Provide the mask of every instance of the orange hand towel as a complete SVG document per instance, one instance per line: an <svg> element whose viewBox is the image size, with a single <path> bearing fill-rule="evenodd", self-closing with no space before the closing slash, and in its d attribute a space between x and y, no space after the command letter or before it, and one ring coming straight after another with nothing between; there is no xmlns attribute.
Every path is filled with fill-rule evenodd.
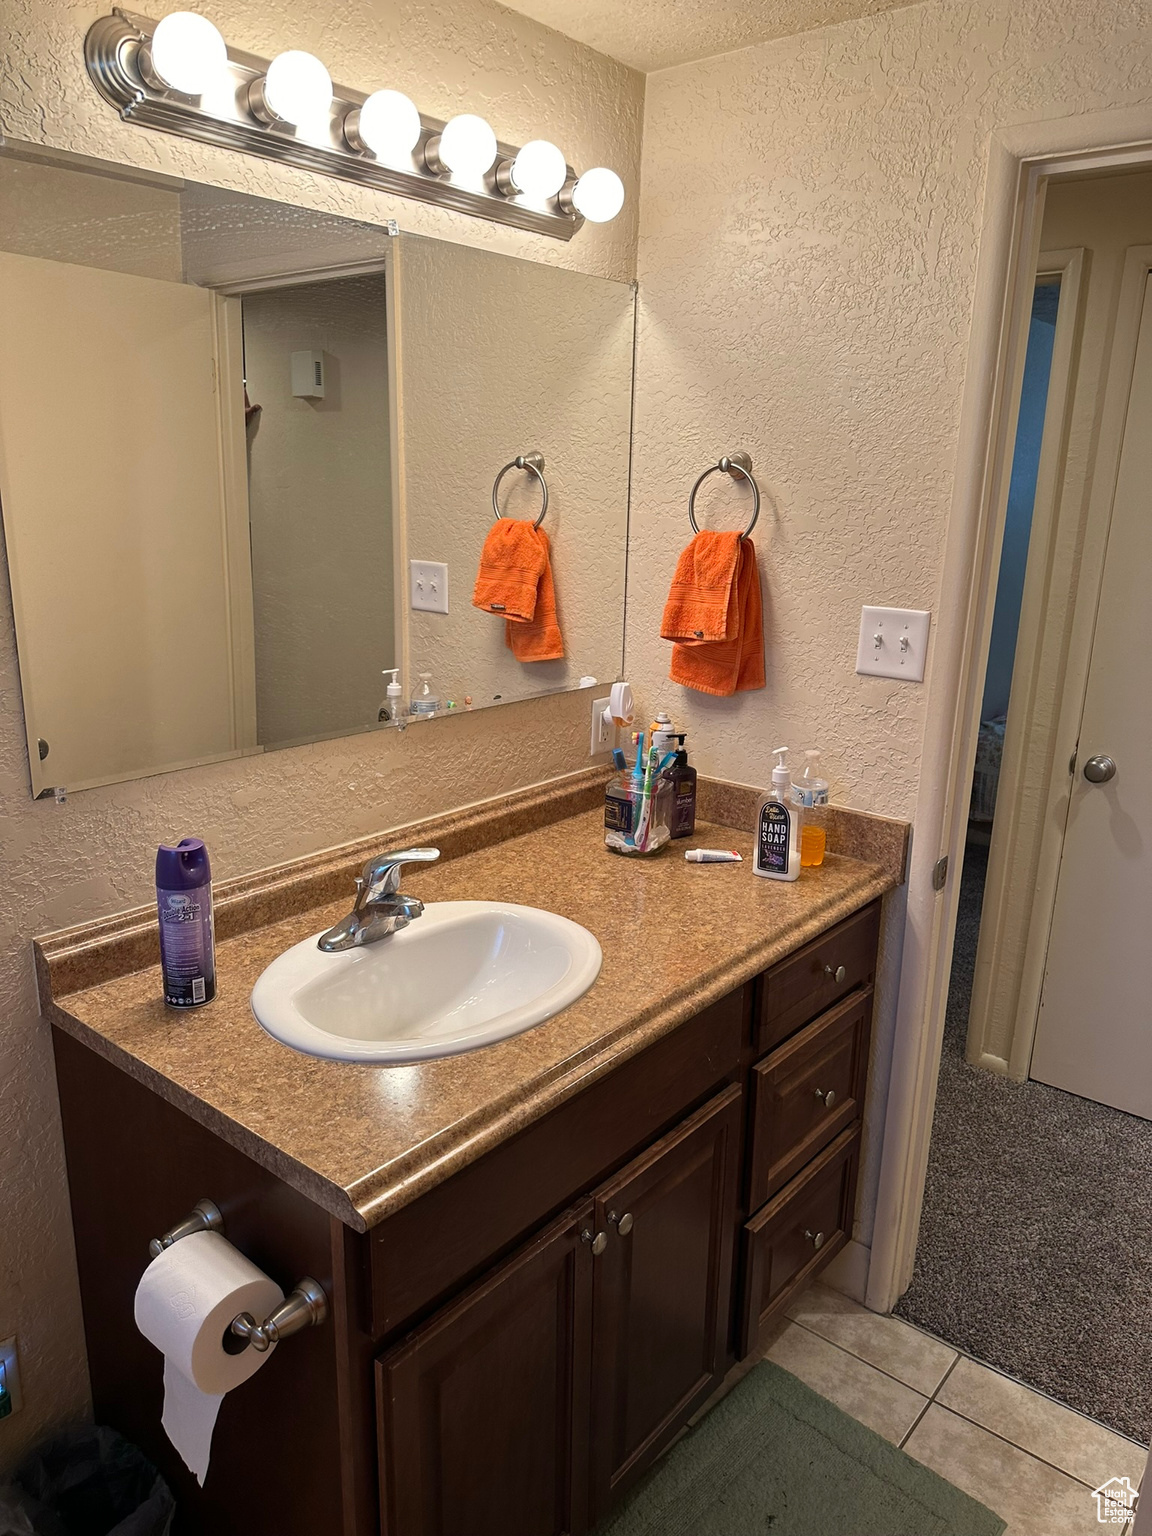
<svg viewBox="0 0 1152 1536"><path fill-rule="evenodd" d="M558 622L548 536L529 521L501 518L492 525L486 538L472 600L474 606L506 618L505 639L516 658L523 662L563 659L564 645Z"/></svg>
<svg viewBox="0 0 1152 1536"><path fill-rule="evenodd" d="M703 531L696 534L680 555L661 623L661 638L676 641L720 641L734 638L737 632L737 573L742 543L740 533Z"/></svg>
<svg viewBox="0 0 1152 1536"><path fill-rule="evenodd" d="M535 608L532 618L527 621L508 620L505 629L506 642L518 661L533 662L563 659L565 653L563 640L558 620L554 584L551 566L549 539L542 529L536 529L535 535L544 550L544 564L537 590Z"/></svg>
<svg viewBox="0 0 1152 1536"><path fill-rule="evenodd" d="M675 639L669 676L672 681L719 697L765 687L763 620L759 576L752 540L735 535L700 533L681 556L665 613L662 637ZM696 556L691 551L701 540L718 541L732 538L737 542L729 585L721 608L715 580L720 564L715 545ZM687 569L688 575L699 570L704 578L698 589L680 579ZM670 616L682 633L668 634ZM722 611L725 633L715 636Z"/></svg>
<svg viewBox="0 0 1152 1536"><path fill-rule="evenodd" d="M474 606L514 621L530 621L535 614L539 586L548 560L548 542L530 522L502 517L492 524L485 540L472 600Z"/></svg>

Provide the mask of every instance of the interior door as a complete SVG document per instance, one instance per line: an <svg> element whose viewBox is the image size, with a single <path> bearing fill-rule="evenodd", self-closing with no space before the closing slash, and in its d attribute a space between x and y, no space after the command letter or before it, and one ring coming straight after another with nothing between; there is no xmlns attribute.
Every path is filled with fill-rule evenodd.
<svg viewBox="0 0 1152 1536"><path fill-rule="evenodd" d="M1152 925L1152 557L1152 277L1147 276L1092 651L1031 1069L1034 1080L1152 1119L1152 987L1147 963Z"/></svg>
<svg viewBox="0 0 1152 1536"><path fill-rule="evenodd" d="M732 1086L646 1152L597 1192L595 1226L608 1240L594 1267L592 1467L594 1516L599 1516L631 1481L651 1463L692 1412L706 1400L722 1377L728 1362L732 1261L737 1222L741 1089Z"/></svg>
<svg viewBox="0 0 1152 1536"><path fill-rule="evenodd" d="M233 599L229 589L230 533L225 517L216 301L214 294L191 285L0 252L0 483L34 791L50 786L79 788L225 756L238 750Z"/></svg>
<svg viewBox="0 0 1152 1536"><path fill-rule="evenodd" d="M593 1250L590 1203L571 1210L522 1250L376 1363L383 1536L573 1536L587 1529L587 1443Z"/></svg>

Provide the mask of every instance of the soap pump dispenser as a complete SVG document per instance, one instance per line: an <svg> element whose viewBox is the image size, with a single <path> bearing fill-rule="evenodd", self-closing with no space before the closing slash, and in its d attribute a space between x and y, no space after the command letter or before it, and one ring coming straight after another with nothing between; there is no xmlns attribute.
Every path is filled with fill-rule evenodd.
<svg viewBox="0 0 1152 1536"><path fill-rule="evenodd" d="M414 692L410 700L409 711L412 716L430 716L438 713L440 706L440 699L433 691L430 683L431 673L422 672L417 675L421 681L421 687Z"/></svg>
<svg viewBox="0 0 1152 1536"><path fill-rule="evenodd" d="M398 668L384 669L381 674L390 679L386 689L386 696L379 709L378 718L380 722L396 721L401 715L401 706L402 688L398 680Z"/></svg>
<svg viewBox="0 0 1152 1536"><path fill-rule="evenodd" d="M777 761L772 773L772 786L759 803L756 822L756 841L753 864L754 874L768 878L791 881L797 879L800 872L799 817L793 803L791 773L785 761L788 747L772 749Z"/></svg>

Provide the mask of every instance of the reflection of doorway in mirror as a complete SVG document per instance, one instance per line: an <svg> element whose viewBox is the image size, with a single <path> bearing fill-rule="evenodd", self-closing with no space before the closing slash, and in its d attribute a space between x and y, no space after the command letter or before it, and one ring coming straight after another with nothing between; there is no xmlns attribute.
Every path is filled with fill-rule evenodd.
<svg viewBox="0 0 1152 1536"><path fill-rule="evenodd" d="M248 426L248 457L258 740L264 748L374 727L384 692L382 670L395 665L395 614L386 284L384 272L368 272L247 292L242 299Z"/></svg>

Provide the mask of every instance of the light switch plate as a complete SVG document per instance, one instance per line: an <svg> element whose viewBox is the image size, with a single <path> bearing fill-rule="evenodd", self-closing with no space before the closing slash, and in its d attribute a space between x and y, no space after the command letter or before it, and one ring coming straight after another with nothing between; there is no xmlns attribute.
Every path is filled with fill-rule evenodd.
<svg viewBox="0 0 1152 1536"><path fill-rule="evenodd" d="M931 612L882 607L864 606L862 612L856 671L860 675L894 678L903 681L923 682Z"/></svg>
<svg viewBox="0 0 1152 1536"><path fill-rule="evenodd" d="M414 610L448 614L448 567L445 563L410 560L410 606Z"/></svg>

